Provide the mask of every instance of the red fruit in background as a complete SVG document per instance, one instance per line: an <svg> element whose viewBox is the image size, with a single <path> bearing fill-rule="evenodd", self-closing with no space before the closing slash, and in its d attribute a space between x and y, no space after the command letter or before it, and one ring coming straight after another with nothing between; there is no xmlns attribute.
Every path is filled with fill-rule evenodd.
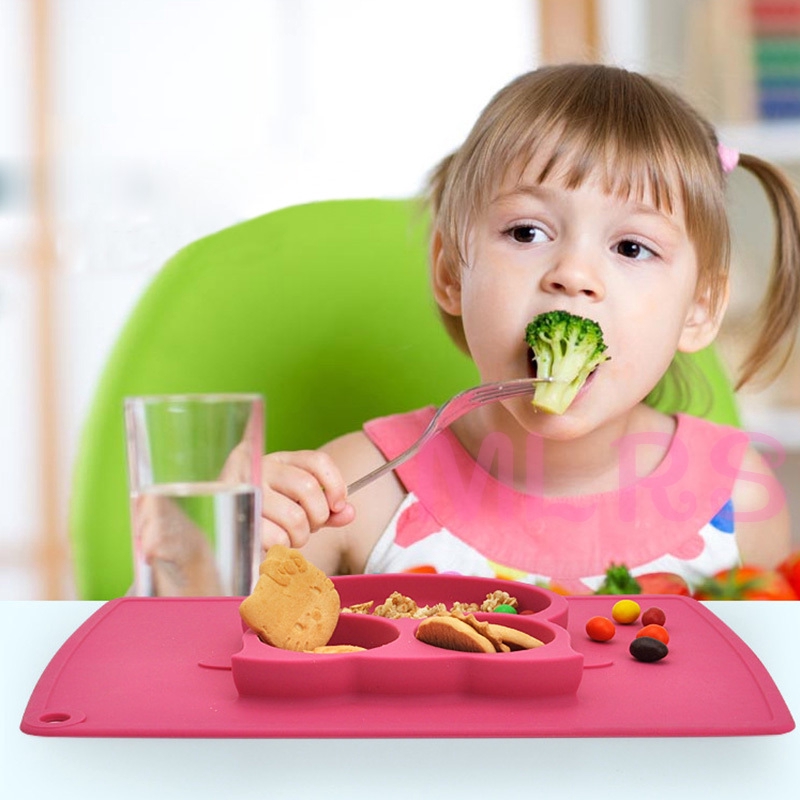
<svg viewBox="0 0 800 800"><path fill-rule="evenodd" d="M800 551L796 551L788 556L776 569L789 583L800 599Z"/></svg>
<svg viewBox="0 0 800 800"><path fill-rule="evenodd" d="M667 572L655 572L647 573L634 577L626 565L612 563L606 570L604 581L595 594L608 595L619 594L630 595L642 593L647 594L674 594L686 596L690 596L691 592L688 583L679 575Z"/></svg>
<svg viewBox="0 0 800 800"><path fill-rule="evenodd" d="M797 600L798 596L786 578L780 572L745 566L722 571L702 583L694 594L697 600Z"/></svg>
<svg viewBox="0 0 800 800"><path fill-rule="evenodd" d="M691 592L688 584L682 577L676 574L665 572L656 572L636 576L635 579L639 585L643 594L673 594L685 596L690 596Z"/></svg>

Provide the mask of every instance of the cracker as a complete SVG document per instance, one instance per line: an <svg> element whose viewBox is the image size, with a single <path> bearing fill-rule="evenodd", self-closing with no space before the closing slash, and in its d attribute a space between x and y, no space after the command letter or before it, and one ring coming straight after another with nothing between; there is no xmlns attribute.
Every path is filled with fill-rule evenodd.
<svg viewBox="0 0 800 800"><path fill-rule="evenodd" d="M281 545L276 545L270 548L259 569L259 578L253 591L241 604L239 609L243 620L264 642L280 648L297 651L304 651L327 645L336 626L339 617L340 599L333 582L323 572L306 560L300 552Z"/></svg>
<svg viewBox="0 0 800 800"><path fill-rule="evenodd" d="M425 620L417 627L416 638L425 643L448 649L469 652L495 653L496 649L490 640L477 631L472 625L462 619L450 616L434 616Z"/></svg>
<svg viewBox="0 0 800 800"><path fill-rule="evenodd" d="M510 649L514 650L519 649L532 649L545 645L542 641L537 638L518 629L493 623L487 623L490 633Z"/></svg>
<svg viewBox="0 0 800 800"><path fill-rule="evenodd" d="M474 616L455 613L450 616L429 618L418 626L416 634L417 639L431 645L453 650L490 653L500 652L505 653L542 646L543 642L523 631L510 627L478 620Z"/></svg>
<svg viewBox="0 0 800 800"><path fill-rule="evenodd" d="M468 624L480 634L489 640L496 652L509 652L510 648L505 644L500 636L492 631L489 623L484 621L479 621L471 614L465 616L458 613L453 613L453 618L458 619Z"/></svg>

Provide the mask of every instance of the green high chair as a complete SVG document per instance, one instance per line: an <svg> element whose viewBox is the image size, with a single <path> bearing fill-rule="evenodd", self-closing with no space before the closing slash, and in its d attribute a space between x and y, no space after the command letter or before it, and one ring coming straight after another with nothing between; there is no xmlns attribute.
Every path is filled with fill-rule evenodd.
<svg viewBox="0 0 800 800"><path fill-rule="evenodd" d="M475 367L450 341L439 320L427 283L427 219L416 200L366 200L320 202L286 208L228 228L185 247L165 265L142 295L125 324L103 370L80 438L73 475L69 527L77 594L80 599L109 599L125 594L133 580L122 399L129 395L207 392L259 392L266 397L266 446L270 451L316 447L374 417L437 403L478 382ZM712 403L685 409L722 422L739 422L730 384L715 354L709 350L692 357L713 389ZM669 390L657 404L670 410L675 398Z"/></svg>

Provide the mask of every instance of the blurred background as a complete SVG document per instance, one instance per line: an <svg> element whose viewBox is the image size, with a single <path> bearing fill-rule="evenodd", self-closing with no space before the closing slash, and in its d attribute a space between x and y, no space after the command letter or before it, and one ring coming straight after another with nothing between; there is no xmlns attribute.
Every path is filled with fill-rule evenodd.
<svg viewBox="0 0 800 800"><path fill-rule="evenodd" d="M402 3L334 0L0 0L0 596L0 600L74 597L66 529L71 467L81 425L103 364L131 306L165 261L186 243L237 222L294 203L345 197L408 197L418 192L430 167L459 144L490 95L515 75L549 61L600 60L663 76L689 95L716 122L726 143L779 162L800 182L800 0L441 0L406 0ZM734 173L731 189L736 255L733 306L720 342L733 369L739 356L740 333L759 296L771 247L771 223L764 198L747 177ZM775 437L787 458L778 470L791 496L800 480L800 367L796 357L771 389L741 396L746 428Z"/></svg>

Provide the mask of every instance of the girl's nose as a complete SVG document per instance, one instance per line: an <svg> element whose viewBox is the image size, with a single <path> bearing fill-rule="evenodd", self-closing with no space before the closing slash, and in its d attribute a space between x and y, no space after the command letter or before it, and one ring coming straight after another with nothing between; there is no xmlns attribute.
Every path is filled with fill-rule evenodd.
<svg viewBox="0 0 800 800"><path fill-rule="evenodd" d="M592 265L590 258L576 254L563 255L548 269L542 277L542 288L546 293L561 294L572 297L583 296L596 301L604 297L604 285L596 267Z"/></svg>

